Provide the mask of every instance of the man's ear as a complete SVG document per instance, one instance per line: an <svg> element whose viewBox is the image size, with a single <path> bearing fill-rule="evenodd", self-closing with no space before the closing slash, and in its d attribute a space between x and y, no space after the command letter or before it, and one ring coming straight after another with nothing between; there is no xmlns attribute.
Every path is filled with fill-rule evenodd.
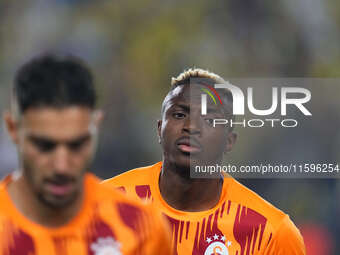
<svg viewBox="0 0 340 255"><path fill-rule="evenodd" d="M162 120L158 120L157 123L157 127L158 141L160 145L161 143L161 132Z"/></svg>
<svg viewBox="0 0 340 255"><path fill-rule="evenodd" d="M3 116L4 122L9 135L11 139L14 144L18 144L19 142L19 124L17 119L8 111L6 111Z"/></svg>
<svg viewBox="0 0 340 255"><path fill-rule="evenodd" d="M94 115L94 123L97 128L101 128L100 127L105 115L104 112L105 111L99 110L95 110Z"/></svg>
<svg viewBox="0 0 340 255"><path fill-rule="evenodd" d="M233 132L229 132L227 136L227 142L225 152L227 153L231 151L233 147L236 142L237 138L237 134Z"/></svg>

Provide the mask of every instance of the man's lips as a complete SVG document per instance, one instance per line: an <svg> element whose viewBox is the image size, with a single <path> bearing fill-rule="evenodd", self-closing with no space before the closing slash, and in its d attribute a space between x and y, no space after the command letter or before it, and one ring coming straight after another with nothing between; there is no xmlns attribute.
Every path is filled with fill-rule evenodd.
<svg viewBox="0 0 340 255"><path fill-rule="evenodd" d="M176 143L177 146L179 150L185 153L189 153L191 154L198 153L202 151L202 147L199 143L199 142L192 138L183 137L185 138L180 138Z"/></svg>
<svg viewBox="0 0 340 255"><path fill-rule="evenodd" d="M46 185L46 189L51 193L56 196L64 196L68 194L72 191L73 187L73 182L66 182L62 183L52 182L47 182Z"/></svg>

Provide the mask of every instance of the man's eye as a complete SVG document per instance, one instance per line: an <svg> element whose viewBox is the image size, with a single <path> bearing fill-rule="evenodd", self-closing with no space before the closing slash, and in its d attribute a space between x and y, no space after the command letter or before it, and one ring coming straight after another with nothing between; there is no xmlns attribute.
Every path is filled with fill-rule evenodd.
<svg viewBox="0 0 340 255"><path fill-rule="evenodd" d="M42 152L49 152L54 150L56 146L56 144L52 142L46 141L35 140L34 142L33 140L33 143L38 149L39 150Z"/></svg>
<svg viewBox="0 0 340 255"><path fill-rule="evenodd" d="M74 142L68 143L68 148L73 151L77 151L81 149L81 148L85 143L87 141L78 141Z"/></svg>
<svg viewBox="0 0 340 255"><path fill-rule="evenodd" d="M186 117L186 115L182 113L176 112L177 113L173 113L173 117L175 117L177 119L182 119Z"/></svg>
<svg viewBox="0 0 340 255"><path fill-rule="evenodd" d="M88 136L72 141L68 142L67 145L69 149L76 152L77 151L81 150L83 146L84 147L91 139L90 140L90 136Z"/></svg>

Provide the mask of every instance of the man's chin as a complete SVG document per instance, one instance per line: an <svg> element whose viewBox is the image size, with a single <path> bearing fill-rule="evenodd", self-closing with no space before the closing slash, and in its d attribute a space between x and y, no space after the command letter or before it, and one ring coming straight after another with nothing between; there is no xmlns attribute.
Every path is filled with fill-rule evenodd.
<svg viewBox="0 0 340 255"><path fill-rule="evenodd" d="M61 196L45 195L41 195L40 194L39 199L43 205L44 204L47 208L48 207L52 209L63 209L70 206L75 202L76 198L76 194L70 194L72 195L65 196Z"/></svg>

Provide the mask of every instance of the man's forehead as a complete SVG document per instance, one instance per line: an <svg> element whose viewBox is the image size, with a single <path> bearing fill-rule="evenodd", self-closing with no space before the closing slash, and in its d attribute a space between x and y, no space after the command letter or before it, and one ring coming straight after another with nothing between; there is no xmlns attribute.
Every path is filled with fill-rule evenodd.
<svg viewBox="0 0 340 255"><path fill-rule="evenodd" d="M163 108L168 107L179 102L185 103L189 105L194 105L201 104L202 96L203 93L204 95L207 88L207 87L203 85L199 84L192 84L188 85L181 85L170 91L164 100L163 104ZM214 102L208 96L208 104L212 107L214 107Z"/></svg>
<svg viewBox="0 0 340 255"><path fill-rule="evenodd" d="M174 89L170 91L164 101L164 103L178 101L184 101L188 103L190 103L190 101L194 101L202 99L201 98L202 91L199 89L203 86L197 85L182 85L178 86Z"/></svg>
<svg viewBox="0 0 340 255"><path fill-rule="evenodd" d="M20 123L21 128L25 133L29 133L40 134L45 136L54 137L57 139L60 138L75 137L81 133L88 133L91 128L92 120L92 114L91 110L85 108L69 107L71 108L60 109L38 108L34 109L30 109L22 115L21 124Z"/></svg>
<svg viewBox="0 0 340 255"><path fill-rule="evenodd" d="M86 121L92 118L93 111L90 109L85 107L75 106L65 107L61 108L53 107L46 107L40 106L42 107L34 107L30 108L20 115L22 119L27 122L32 121L38 121L46 123L51 123L60 122L66 124L68 123L64 120L73 121L82 121L80 120Z"/></svg>

